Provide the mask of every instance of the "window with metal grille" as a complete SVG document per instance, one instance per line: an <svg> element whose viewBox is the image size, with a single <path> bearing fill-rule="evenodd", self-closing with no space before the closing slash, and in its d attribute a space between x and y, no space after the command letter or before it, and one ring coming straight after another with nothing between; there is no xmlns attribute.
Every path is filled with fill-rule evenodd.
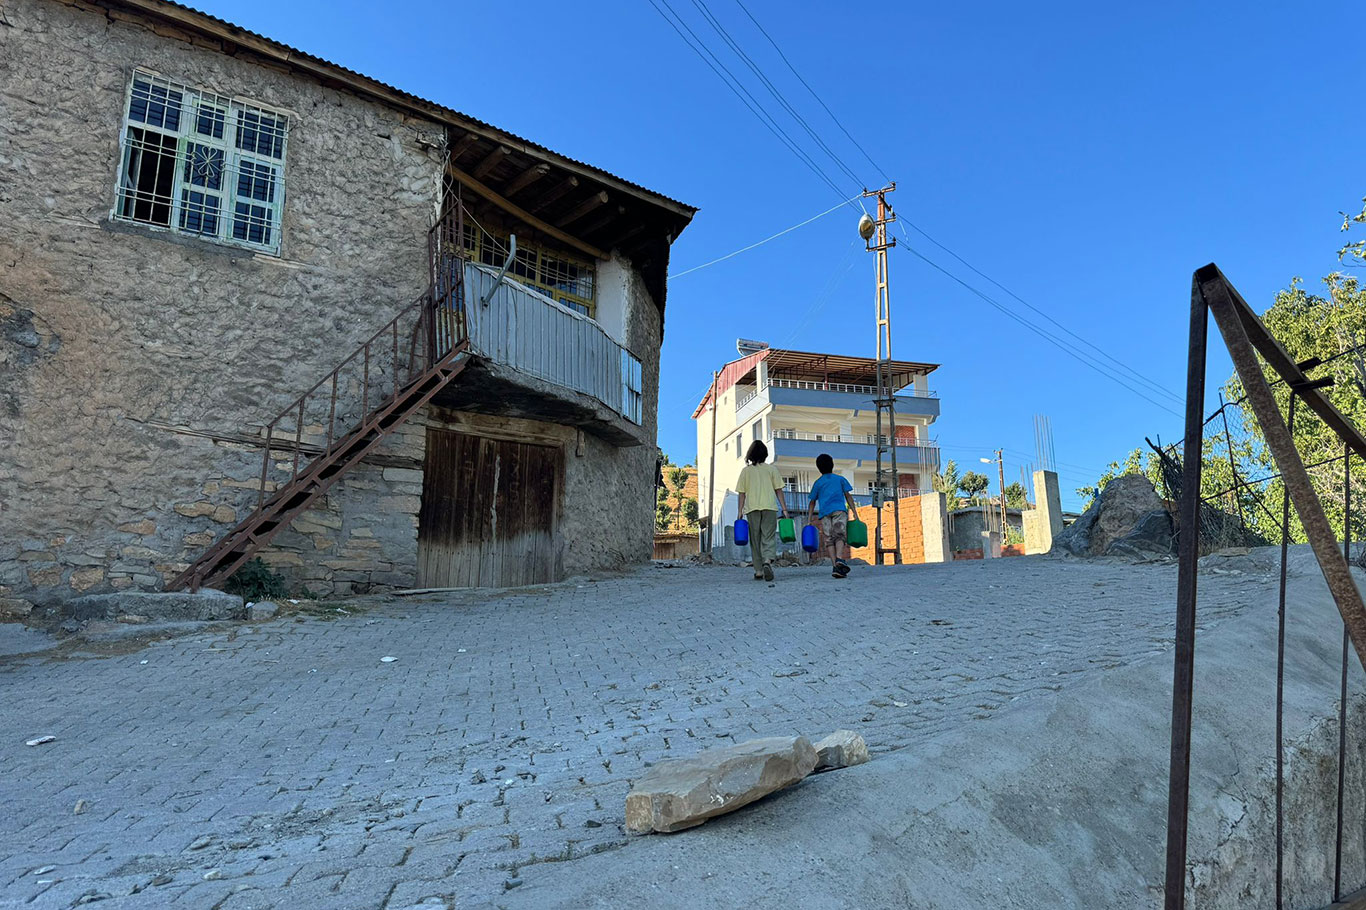
<svg viewBox="0 0 1366 910"><path fill-rule="evenodd" d="M590 317L595 317L595 271L592 265L541 249L518 238L517 253L508 272L515 280L535 288L561 304ZM506 235L493 233L467 221L462 242L473 260L492 267L501 267L507 257L508 243Z"/></svg>
<svg viewBox="0 0 1366 910"><path fill-rule="evenodd" d="M139 69L130 81L121 140L121 157L113 218L225 243L274 252L280 249L280 224L284 198L283 171L289 123L285 115L249 102L189 87Z"/></svg>

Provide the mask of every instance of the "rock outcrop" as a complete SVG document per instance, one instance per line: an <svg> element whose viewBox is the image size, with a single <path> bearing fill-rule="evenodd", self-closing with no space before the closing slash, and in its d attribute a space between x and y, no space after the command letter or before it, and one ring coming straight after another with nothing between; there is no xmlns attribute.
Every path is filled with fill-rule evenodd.
<svg viewBox="0 0 1366 910"><path fill-rule="evenodd" d="M1173 551L1174 539L1172 520L1149 479L1139 473L1117 477L1109 483L1080 518L1061 532L1054 540L1054 550L1081 556L1116 556L1130 558L1147 558L1170 555Z"/></svg>
<svg viewBox="0 0 1366 910"><path fill-rule="evenodd" d="M690 758L663 762L652 767L633 787L626 799L626 828L630 833L674 832L695 826L713 817L727 813L801 780L813 771L817 763L817 751L806 737L769 737L702 752Z"/></svg>

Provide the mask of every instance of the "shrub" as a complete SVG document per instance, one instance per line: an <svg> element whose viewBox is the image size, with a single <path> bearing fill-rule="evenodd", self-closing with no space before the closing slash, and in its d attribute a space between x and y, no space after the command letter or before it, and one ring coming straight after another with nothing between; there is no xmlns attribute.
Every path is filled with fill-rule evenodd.
<svg viewBox="0 0 1366 910"><path fill-rule="evenodd" d="M288 592L284 579L280 575L273 571L258 557L248 561L235 572L227 581L224 586L225 591L242 597L248 601L254 602L285 597Z"/></svg>

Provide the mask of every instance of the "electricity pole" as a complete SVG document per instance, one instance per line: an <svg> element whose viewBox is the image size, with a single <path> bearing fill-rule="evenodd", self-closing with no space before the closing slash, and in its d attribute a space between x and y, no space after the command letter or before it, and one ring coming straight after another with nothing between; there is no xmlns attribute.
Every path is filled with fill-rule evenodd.
<svg viewBox="0 0 1366 910"><path fill-rule="evenodd" d="M899 513L899 475L897 467L895 403L895 386L891 360L890 295L887 250L896 244L895 238L887 238L887 225L897 219L886 200L886 195L896 189L895 181L880 189L862 192L864 198L877 197L877 216L875 220L866 215L860 220L859 231L866 244L866 249L876 253L877 356L876 365L876 476L874 498L877 520L874 548L875 564L883 564L884 556L890 555L894 564L901 564L901 547ZM893 512L893 546L884 546L884 522L882 501L888 486L887 479L889 475ZM889 455L889 465L884 466L884 454Z"/></svg>
<svg viewBox="0 0 1366 910"><path fill-rule="evenodd" d="M1006 539L1006 526L1007 522L1006 513L1007 506L1004 481L1003 450L998 448L996 451L996 459L998 467L1000 496L1001 500L1001 543L1004 548Z"/></svg>

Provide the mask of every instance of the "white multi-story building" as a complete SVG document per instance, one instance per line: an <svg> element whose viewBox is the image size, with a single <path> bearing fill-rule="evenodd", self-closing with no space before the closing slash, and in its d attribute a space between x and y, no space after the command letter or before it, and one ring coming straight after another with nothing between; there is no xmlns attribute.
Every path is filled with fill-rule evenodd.
<svg viewBox="0 0 1366 910"><path fill-rule="evenodd" d="M859 505L872 503L876 477L877 415L875 405L877 361L873 358L804 352L763 347L727 364L692 415L697 424L700 514L721 526L732 524L736 516L735 482L745 462L745 452L755 439L763 440L784 478L789 508L805 510L811 485L819 475L814 461L822 452L833 457L836 471L850 480ZM910 496L931 488L933 475L939 470L939 453L928 432L940 411L940 402L926 382L938 364L892 360L890 367L896 398L896 450L899 496ZM715 477L715 505L711 502L713 462Z"/></svg>

